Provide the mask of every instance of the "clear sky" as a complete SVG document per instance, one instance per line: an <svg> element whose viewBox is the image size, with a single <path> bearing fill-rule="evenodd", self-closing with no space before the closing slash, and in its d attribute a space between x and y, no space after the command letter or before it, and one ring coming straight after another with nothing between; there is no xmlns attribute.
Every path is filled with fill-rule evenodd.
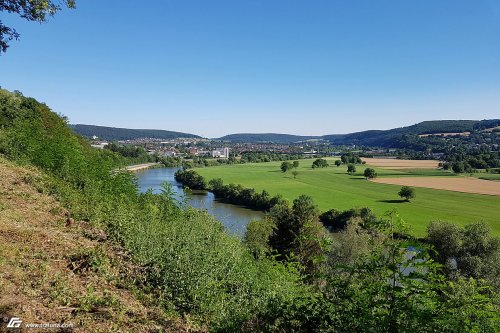
<svg viewBox="0 0 500 333"><path fill-rule="evenodd" d="M0 87L10 90L19 90L48 104L55 111L68 116L71 122L119 127L164 129L188 132L210 137L239 132L273 132L312 135L342 133L370 129L386 129L434 119L484 119L500 117L500 0L302 0L162 0L148 1L114 0L77 0L77 9L60 12L46 24L21 21L14 16L3 13L1 19L21 32L21 40L13 42L6 54L0 56Z"/></svg>

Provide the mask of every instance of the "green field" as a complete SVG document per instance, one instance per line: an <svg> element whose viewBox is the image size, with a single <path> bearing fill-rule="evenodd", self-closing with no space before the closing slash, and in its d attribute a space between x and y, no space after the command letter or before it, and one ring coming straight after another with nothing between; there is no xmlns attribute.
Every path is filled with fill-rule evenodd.
<svg viewBox="0 0 500 333"><path fill-rule="evenodd" d="M481 179L495 181L500 181L500 174L490 173L483 172L479 172L477 173L473 173L472 176Z"/></svg>
<svg viewBox="0 0 500 333"><path fill-rule="evenodd" d="M283 174L279 168L281 162L258 163L237 165L228 165L195 169L208 181L213 178L222 178L225 184L233 183L253 188L258 191L265 189L272 195L280 193L287 199L292 200L302 194L310 195L322 211L334 208L343 210L355 207L368 207L378 214L382 214L395 208L406 222L411 225L415 235L423 235L429 222L435 220L443 220L453 222L460 225L482 220L491 225L494 235L500 235L500 197L421 188L416 188L417 197L411 202L402 202L397 194L401 186L373 183L365 180L362 173L366 166L357 164L358 174L351 176L347 174L345 166L316 169L311 168L312 160L300 160L299 174L295 180L290 172ZM436 170L390 170L375 168L380 177L389 176L445 176L456 177L452 173Z"/></svg>

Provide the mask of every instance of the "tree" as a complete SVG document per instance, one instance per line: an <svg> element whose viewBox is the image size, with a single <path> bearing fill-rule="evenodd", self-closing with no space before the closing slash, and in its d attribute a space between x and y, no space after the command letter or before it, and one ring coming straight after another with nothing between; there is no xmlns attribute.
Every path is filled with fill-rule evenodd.
<svg viewBox="0 0 500 333"><path fill-rule="evenodd" d="M364 171L364 176L368 179L376 178L377 176L377 172L372 168L366 168Z"/></svg>
<svg viewBox="0 0 500 333"><path fill-rule="evenodd" d="M286 203L282 203L273 207L268 215L275 226L274 230L269 239L269 245L277 252L279 260L297 260L302 264L302 268L308 273L313 273L317 271L318 267L318 260L322 253L321 243L324 235L324 231L318 220L319 212L311 197L303 195L293 201L293 206L291 207Z"/></svg>
<svg viewBox="0 0 500 333"><path fill-rule="evenodd" d="M500 238L492 236L490 227L482 222L467 225L463 228L447 222L435 221L428 226L427 233L427 242L432 245L436 251L434 258L439 262L445 266L445 271L449 277L454 278L461 276L478 279L487 279L494 286L500 288L500 282L497 277L500 276L500 265L498 265L500 254Z"/></svg>
<svg viewBox="0 0 500 333"><path fill-rule="evenodd" d="M335 160L335 162L334 162L337 167L338 167L342 164L341 160Z"/></svg>
<svg viewBox="0 0 500 333"><path fill-rule="evenodd" d="M298 168L299 166L299 161L293 161L293 166L294 168Z"/></svg>
<svg viewBox="0 0 500 333"><path fill-rule="evenodd" d="M399 196L406 199L406 201L411 201L409 200L415 198L415 190L412 188L408 186L403 186L398 193Z"/></svg>
<svg viewBox="0 0 500 333"><path fill-rule="evenodd" d="M465 171L464 164L461 162L456 162L452 164L452 169L454 173L463 173Z"/></svg>
<svg viewBox="0 0 500 333"><path fill-rule="evenodd" d="M52 1L44 0L2 0L0 3L0 12L5 12L18 14L22 18L28 21L35 21L41 23L47 21L49 16L52 16L61 9L61 5ZM1 20L0 23L0 53L5 52L9 46L9 41L15 39L19 39L20 35L15 29L5 26ZM75 0L61 0L60 3L69 8L75 8L76 2Z"/></svg>
<svg viewBox="0 0 500 333"><path fill-rule="evenodd" d="M272 221L268 219L262 220L254 220L247 224L245 235L244 233L243 241L247 246L250 250L256 259L262 258L267 255L270 251L269 238L273 231L274 226Z"/></svg>
<svg viewBox="0 0 500 333"><path fill-rule="evenodd" d="M286 161L282 162L282 163L280 168L282 172L286 172L291 169L293 168L293 164L287 161Z"/></svg>
<svg viewBox="0 0 500 333"><path fill-rule="evenodd" d="M323 168L328 167L328 162L324 159L319 158L314 161L312 165L312 168Z"/></svg>
<svg viewBox="0 0 500 333"><path fill-rule="evenodd" d="M352 175L356 172L356 168L354 164L348 164L347 170L348 174Z"/></svg>

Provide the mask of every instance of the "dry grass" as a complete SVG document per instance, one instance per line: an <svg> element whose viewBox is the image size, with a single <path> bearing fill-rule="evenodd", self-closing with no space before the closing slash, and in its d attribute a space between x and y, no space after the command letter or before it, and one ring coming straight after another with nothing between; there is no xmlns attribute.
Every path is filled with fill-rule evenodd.
<svg viewBox="0 0 500 333"><path fill-rule="evenodd" d="M470 193L500 196L500 184L496 182L474 178L466 177L442 177L444 178L436 177L402 177L398 178L376 178L371 181L385 184L402 185L420 187Z"/></svg>
<svg viewBox="0 0 500 333"><path fill-rule="evenodd" d="M138 276L138 268L133 266L122 249L107 241L103 230L97 230L86 223L73 221L68 214L52 197L39 193L31 183L41 177L36 171L18 167L0 158L0 332L7 329L4 321L11 317L20 317L24 323L73 323L75 332L186 332L190 331L181 320L168 315L152 301L152 296L135 289L131 279Z"/></svg>
<svg viewBox="0 0 500 333"><path fill-rule="evenodd" d="M383 168L392 169L434 169L438 168L439 161L433 160L407 160L395 159L373 158L362 158L362 160L366 162L367 165Z"/></svg>

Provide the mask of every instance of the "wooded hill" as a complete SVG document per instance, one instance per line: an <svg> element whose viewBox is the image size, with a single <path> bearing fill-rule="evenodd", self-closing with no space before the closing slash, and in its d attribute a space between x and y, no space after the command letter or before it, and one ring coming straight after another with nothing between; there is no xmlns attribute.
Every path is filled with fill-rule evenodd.
<svg viewBox="0 0 500 333"><path fill-rule="evenodd" d="M120 140L130 140L143 138L162 139L189 138L199 138L199 136L192 134L165 130L143 129L131 129L100 126L79 124L71 125L71 127L76 133L89 138L96 136L100 139L113 141Z"/></svg>
<svg viewBox="0 0 500 333"><path fill-rule="evenodd" d="M232 134L221 137L220 140L235 142L263 142L290 143L314 139L320 139L329 141L333 144L342 145L350 145L352 144L370 146L393 147L397 148L403 146L402 140L405 135L436 134L437 133L452 133L471 132L493 127L500 125L500 119L494 119L492 120L448 120L426 121L410 126L386 130L371 130L346 134L336 134L320 136L304 136L284 134L267 133L261 134Z"/></svg>

